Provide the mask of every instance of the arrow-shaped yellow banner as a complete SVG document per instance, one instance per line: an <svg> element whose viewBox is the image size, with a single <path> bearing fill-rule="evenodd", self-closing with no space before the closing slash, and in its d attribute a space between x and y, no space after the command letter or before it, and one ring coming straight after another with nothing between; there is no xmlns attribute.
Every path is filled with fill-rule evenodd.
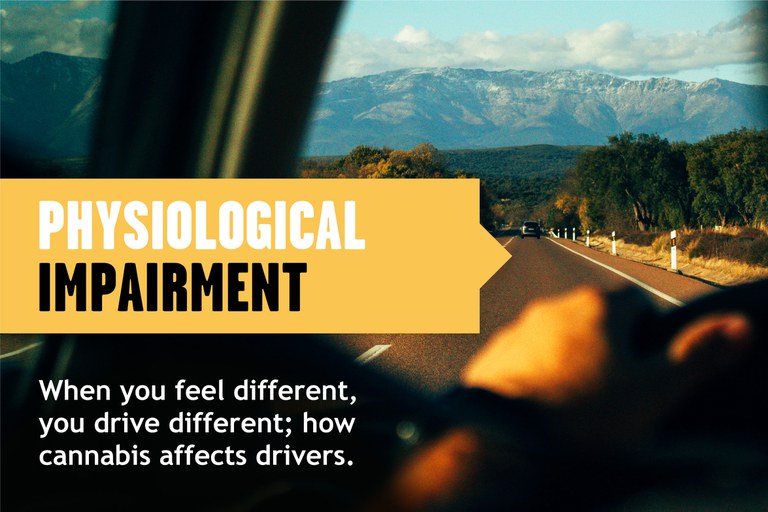
<svg viewBox="0 0 768 512"><path fill-rule="evenodd" d="M479 181L466 179L434 180L296 180L1 180L0 330L5 333L236 333L259 332L328 333L454 333L479 331L479 288L510 256L479 224Z"/></svg>

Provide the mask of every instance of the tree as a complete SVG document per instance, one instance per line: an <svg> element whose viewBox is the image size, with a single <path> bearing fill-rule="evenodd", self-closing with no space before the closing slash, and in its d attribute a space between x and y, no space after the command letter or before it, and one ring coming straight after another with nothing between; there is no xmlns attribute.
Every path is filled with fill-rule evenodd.
<svg viewBox="0 0 768 512"><path fill-rule="evenodd" d="M722 135L713 136L689 147L687 153L687 165L693 198L693 209L700 222L709 224L714 223L724 225L728 222L737 222L747 224L768 220L768 131L747 130L742 128Z"/></svg>
<svg viewBox="0 0 768 512"><path fill-rule="evenodd" d="M734 208L729 202L722 177L714 162L714 149L717 143L714 139L710 138L690 147L687 152L687 167L693 195L692 207L700 222L709 225L715 224L724 225L734 212Z"/></svg>
<svg viewBox="0 0 768 512"><path fill-rule="evenodd" d="M576 168L577 189L580 196L586 200L581 217L589 221L604 224L620 225L626 223L628 214L639 230L645 231L653 227L673 227L687 223L689 216L689 191L683 147L673 145L656 135L641 134L637 136L628 132L608 138L609 145L584 153L577 159Z"/></svg>
<svg viewBox="0 0 768 512"><path fill-rule="evenodd" d="M721 174L727 200L733 207L741 222L748 225L760 218L765 219L766 205L765 197L768 183L768 150L766 146L766 131L760 132L753 130L740 129L717 138L717 144L714 151L714 158Z"/></svg>
<svg viewBox="0 0 768 512"><path fill-rule="evenodd" d="M376 164L383 159L387 159L392 151L391 149L386 147L380 148L364 145L360 145L351 150L349 154L342 158L340 167L350 167L356 169L358 169L368 164Z"/></svg>

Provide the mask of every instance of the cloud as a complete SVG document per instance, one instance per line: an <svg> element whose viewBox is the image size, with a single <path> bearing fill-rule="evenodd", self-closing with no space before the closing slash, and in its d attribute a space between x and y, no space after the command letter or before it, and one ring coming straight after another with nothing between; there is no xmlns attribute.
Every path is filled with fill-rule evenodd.
<svg viewBox="0 0 768 512"><path fill-rule="evenodd" d="M540 32L506 35L491 31L468 33L452 41L439 40L428 30L407 25L390 39L374 39L358 33L345 34L337 38L334 44L335 51L326 74L329 80L377 73L388 70L412 67L466 67L492 70L515 69L542 71L557 69L586 69L624 76L673 74L686 71L738 64L764 67L767 61L765 50L768 40L766 9L756 8L747 14L717 25L706 32L678 32L659 36L643 35L627 22L618 20L605 23L595 28L574 30L559 34Z"/></svg>
<svg viewBox="0 0 768 512"><path fill-rule="evenodd" d="M43 51L48 51L76 56L95 57L105 57L109 39L114 25L96 17L86 19L77 16L84 9L93 5L92 1L36 3L22 6L18 5L4 8L0 16L0 33L2 37L0 48L2 59L7 62L15 62Z"/></svg>
<svg viewBox="0 0 768 512"><path fill-rule="evenodd" d="M401 43L424 44L433 40L431 33L425 29L417 29L410 25L406 25L394 38L394 42Z"/></svg>

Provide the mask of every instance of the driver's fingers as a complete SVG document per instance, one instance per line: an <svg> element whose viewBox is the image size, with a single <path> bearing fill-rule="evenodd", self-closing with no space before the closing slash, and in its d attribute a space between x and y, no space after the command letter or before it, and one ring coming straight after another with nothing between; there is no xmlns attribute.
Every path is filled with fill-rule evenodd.
<svg viewBox="0 0 768 512"><path fill-rule="evenodd" d="M726 370L732 369L736 364L748 351L753 330L746 318L738 314L712 314L694 321L682 329L672 338L665 351L652 358L640 358L634 369L636 375L643 375L650 378L646 380L650 394L648 398L655 403L658 415L662 415L699 386L715 378Z"/></svg>
<svg viewBox="0 0 768 512"><path fill-rule="evenodd" d="M752 329L750 323L743 315L732 313L711 315L697 320L681 330L672 340L666 351L666 359L674 371L679 373L681 378L695 385L705 377L730 368L747 352L752 335Z"/></svg>

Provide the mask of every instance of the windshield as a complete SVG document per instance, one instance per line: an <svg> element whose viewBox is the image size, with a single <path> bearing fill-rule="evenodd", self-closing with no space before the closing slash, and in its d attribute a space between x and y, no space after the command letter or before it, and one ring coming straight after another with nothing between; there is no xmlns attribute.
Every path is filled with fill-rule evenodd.
<svg viewBox="0 0 768 512"><path fill-rule="evenodd" d="M79 177L91 157L98 177L163 177L163 188L209 187L195 197L214 198L217 186L234 187L256 197L269 194L265 180L236 178L288 177L299 152L301 128L307 128L299 174L307 178L345 178L334 183L279 180L296 191L318 185L471 185L466 213L446 194L414 192L416 209L406 215L404 194L378 203L388 208L375 217L361 200L357 227L370 243L394 251L376 264L370 253L354 252L357 264L315 269L303 296L326 304L348 330L300 330L294 320L313 308L283 310L299 334L276 335L265 327L271 311L234 311L245 331L158 335L174 325L157 316L158 298L180 319L201 320L194 306L172 311L196 282L197 297L213 310L223 288L202 274L150 251L152 263L113 252L116 269L97 260L88 273L27 258L21 266L38 270L41 279L26 288L41 297L39 313L59 315L44 301L54 276L62 302L76 306L75 280L90 283L98 299L85 302L96 313L110 303L115 312L147 313L138 334L105 335L98 324L77 320L92 335L2 336L0 347L5 379L17 377L5 369L24 364L35 371L9 385L3 379L3 510L103 508L104 502L128 509L257 509L332 504L392 481L391 468L402 465L409 453L430 454L431 437L448 433L451 451L462 457L466 446L453 427L485 422L485 405L503 417L520 413L520 424L478 432L494 460L531 461L532 471L497 472L495 465L477 474L505 487L527 484L519 475L543 475L535 487L566 500L581 496L553 490L552 448L575 433L588 439L561 452L593 455L591 439L623 432L606 412L631 412L625 420L631 438L638 418L655 418L642 403L674 395L658 391L654 380L687 392L690 380L656 379L657 358L643 358L636 366L633 341L641 322L655 328L640 312L673 309L716 291L733 261L717 259L731 249L744 263L739 278L767 275L768 128L760 107L766 88L748 81L766 62L748 57L763 51L749 4L703 2L690 17L691 3L487 2L353 2L340 28L314 110L306 124L307 109L338 5L318 2L124 2L107 74L104 66L114 4L95 2L2 2L2 150L60 169L58 176ZM516 364L524 376L548 376L544 390L572 384L577 402L589 407L553 416L559 429L561 417L575 421L562 438L533 422L539 414L526 403L511 404L493 388L453 410L453 403L430 399L467 382L464 371L497 333L511 333L508 353L487 353L491 369ZM472 326L456 329L454 314L436 308L440 328L426 333L403 323L402 332L360 333L363 310L377 318L415 319L423 313L407 301L427 305L468 283L479 260L479 239L503 253L507 262L454 303L464 311L474 311ZM251 268L251 302L270 303L266 284L284 252L241 252L243 261L227 266L227 301L237 308L244 304L238 268ZM599 377L642 377L649 387L637 388L628 380L606 389L598 406L579 400L590 381L568 377L572 368L596 368L590 362L622 355L618 371L596 372ZM721 338L734 322L715 324L704 341L716 346L691 345L692 335L669 356L697 358L700 353L717 363ZM189 208L166 216L179 239L194 234L207 243L205 214ZM35 242L34 229L46 230L45 215L19 215L38 223L22 235L4 228L5 255L17 250L16 239ZM444 478L440 462L425 464L427 477L405 486L446 494L430 483ZM222 253L203 247L193 268L225 268L207 256ZM360 292L395 292L386 312ZM353 221L342 228L330 214L327 229L356 241ZM639 306L630 292L597 292L638 285L650 294ZM66 210L76 240L82 224L75 201ZM637 391L638 407L613 407L626 391ZM315 401L309 389L338 390L338 399ZM73 468L48 468L52 448ZM45 180L50 187L78 188L82 180ZM162 199L171 195L142 180L135 185ZM542 434L541 452L532 457L518 448L540 447L527 433ZM762 424L724 414L733 423L768 432ZM375 223L391 229L381 238L361 230ZM283 265L283 278L306 273L294 262ZM220 231L234 230L238 212L217 224ZM6 306L22 288L5 281ZM472 468L471 459L451 463L459 476ZM90 401L102 386L115 392L103 402ZM726 410L709 404L691 410L715 414ZM104 227L114 218L109 210L96 210ZM619 352L602 343L623 335ZM477 228L478 240L461 235L463 227ZM525 358L520 358L518 333L525 332ZM321 264L338 258L338 251L324 251ZM577 482L600 482L604 469ZM300 225L306 209L281 226ZM594 461L614 460L614 447ZM748 394L744 418L756 408ZM427 199L437 199L446 210L429 207ZM35 187L35 180L3 180Z"/></svg>

